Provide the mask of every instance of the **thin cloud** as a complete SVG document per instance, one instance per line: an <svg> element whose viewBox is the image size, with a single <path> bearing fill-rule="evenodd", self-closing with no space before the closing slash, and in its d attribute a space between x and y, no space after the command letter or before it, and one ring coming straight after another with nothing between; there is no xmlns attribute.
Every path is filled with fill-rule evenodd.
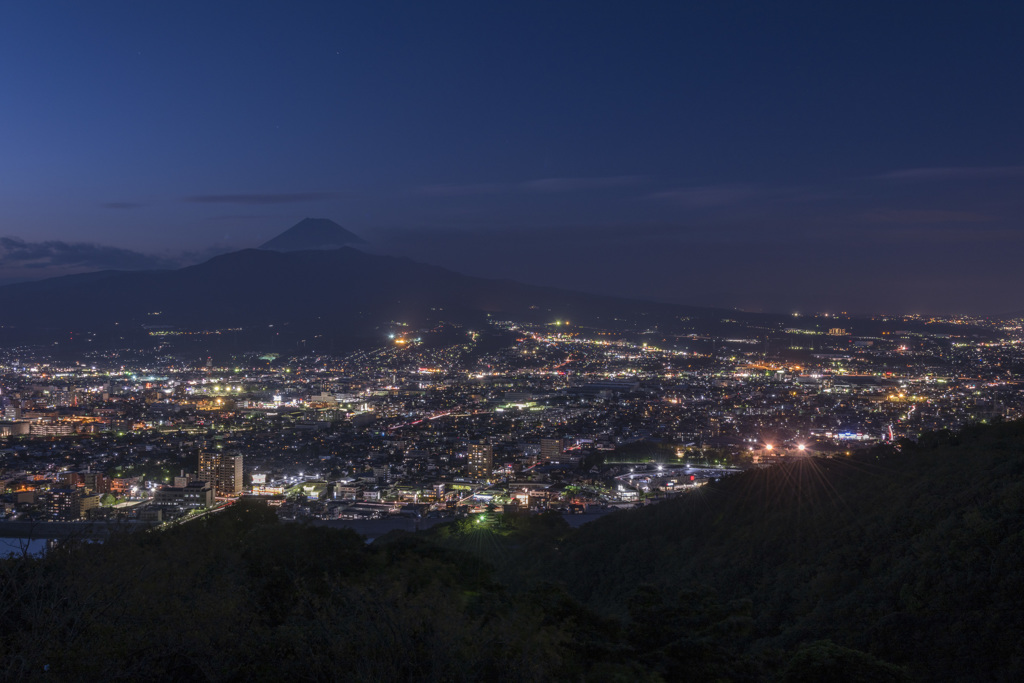
<svg viewBox="0 0 1024 683"><path fill-rule="evenodd" d="M635 185L642 183L645 179L641 176L613 176L609 177L571 177L539 179L522 183L521 187L526 191L551 193L560 192L569 192L620 187Z"/></svg>
<svg viewBox="0 0 1024 683"><path fill-rule="evenodd" d="M245 247L229 245L222 243L201 250L185 251L165 259L169 263L174 263L177 267L200 263L204 262L216 256L237 251Z"/></svg>
<svg viewBox="0 0 1024 683"><path fill-rule="evenodd" d="M124 249L91 243L69 243L61 241L28 242L17 237L1 237L0 242L0 267L35 269L58 268L71 268L118 269L129 270L176 267L178 263L174 260Z"/></svg>
<svg viewBox="0 0 1024 683"><path fill-rule="evenodd" d="M905 181L949 180L964 179L1007 177L1024 175L1024 166L993 166L991 167L938 167L905 169L892 171L876 176L877 178L886 180Z"/></svg>
<svg viewBox="0 0 1024 683"><path fill-rule="evenodd" d="M529 193L564 193L623 187L641 184L646 180L643 176L611 176L607 177L565 177L545 178L519 182L505 183L441 184L422 186L415 189L417 194L439 197L454 197L482 195Z"/></svg>
<svg viewBox="0 0 1024 683"><path fill-rule="evenodd" d="M547 248L572 249L584 244L593 247L599 244L612 250L622 245L648 245L656 249L668 244L699 242L752 241L760 234L756 229L743 226L728 228L717 226L713 229L701 228L675 223L658 224L622 224L595 226L574 225L512 226L497 231L486 227L474 228L423 227L417 228L396 227L379 229L375 234L375 244L368 249L389 253L403 253L415 258L429 252L456 252L464 248L482 248L504 250L520 248L524 245L543 245Z"/></svg>
<svg viewBox="0 0 1024 683"><path fill-rule="evenodd" d="M745 203L753 199L766 196L766 190L753 185L732 184L686 187L657 192L648 196L653 199L662 200L692 208L707 208L727 206Z"/></svg>
<svg viewBox="0 0 1024 683"><path fill-rule="evenodd" d="M948 226L934 226L914 225L901 228L876 228L866 230L860 233L860 237L875 244L933 245L938 244L957 244L967 246L981 244L990 244L1004 243L1018 245L1024 237L1020 231L1006 228L968 228ZM842 239L842 235L836 235L836 239Z"/></svg>
<svg viewBox="0 0 1024 683"><path fill-rule="evenodd" d="M998 217L988 214L966 211L936 210L880 210L871 212L865 216L868 221L875 223L928 224L943 223L979 223L990 222L998 219Z"/></svg>
<svg viewBox="0 0 1024 683"><path fill-rule="evenodd" d="M416 193L427 196L444 197L456 197L504 193L509 192L513 185L509 184L487 183L479 183L477 184L443 184L423 186L416 189Z"/></svg>
<svg viewBox="0 0 1024 683"><path fill-rule="evenodd" d="M266 218L266 214L222 214L220 215L210 216L206 218L206 220L215 221L230 221L247 220L245 221L257 220Z"/></svg>
<svg viewBox="0 0 1024 683"><path fill-rule="evenodd" d="M184 201L194 203L223 204L266 205L325 201L337 197L336 193L324 192L308 192L304 193L232 194L197 195L186 197Z"/></svg>

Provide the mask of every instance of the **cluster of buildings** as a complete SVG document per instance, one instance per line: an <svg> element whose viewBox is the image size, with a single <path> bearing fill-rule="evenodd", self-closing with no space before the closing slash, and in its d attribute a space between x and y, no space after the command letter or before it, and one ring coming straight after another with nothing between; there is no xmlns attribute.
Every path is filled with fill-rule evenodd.
<svg viewBox="0 0 1024 683"><path fill-rule="evenodd" d="M95 352L71 362L49 358L38 348L0 350L0 466L4 483L3 509L9 519L59 520L119 517L162 520L192 516L246 495L264 498L290 517L354 518L399 514L427 515L506 506L539 509L615 504L682 490L725 468L761 465L783 457L842 456L864 446L916 438L921 432L1024 416L1024 329L1020 321L955 318L796 316L790 321L759 324L722 319L712 327L695 321L693 333L583 327L561 320L543 326L496 320L485 330L410 330L398 323L377 345L338 356L243 353L214 358L186 358L144 349ZM639 478L629 471L652 461L671 468L672 475Z"/></svg>

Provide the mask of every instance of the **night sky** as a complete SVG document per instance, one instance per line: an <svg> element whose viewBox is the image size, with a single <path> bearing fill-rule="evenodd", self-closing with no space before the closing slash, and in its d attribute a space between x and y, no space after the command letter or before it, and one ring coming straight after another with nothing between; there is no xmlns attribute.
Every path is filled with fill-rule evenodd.
<svg viewBox="0 0 1024 683"><path fill-rule="evenodd" d="M667 301L785 312L967 312L990 314L1024 310L1024 3L1016 2L431 2L8 2L0 5L0 236L0 280L8 281L103 268L167 267L262 243L306 216L330 218L367 239L373 251L408 256L473 274Z"/></svg>

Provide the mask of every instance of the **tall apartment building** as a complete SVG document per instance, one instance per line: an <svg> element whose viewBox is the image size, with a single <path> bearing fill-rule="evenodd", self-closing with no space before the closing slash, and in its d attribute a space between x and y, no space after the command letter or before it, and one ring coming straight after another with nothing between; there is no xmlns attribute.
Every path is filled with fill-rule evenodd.
<svg viewBox="0 0 1024 683"><path fill-rule="evenodd" d="M64 521L78 519L81 514L79 505L80 491L76 488L65 488L63 489L54 489L46 494L44 505L50 519Z"/></svg>
<svg viewBox="0 0 1024 683"><path fill-rule="evenodd" d="M215 485L219 487L218 494L224 496L237 496L242 493L243 485L243 456L239 454L225 455L221 457L217 481Z"/></svg>
<svg viewBox="0 0 1024 683"><path fill-rule="evenodd" d="M217 450L201 450L199 455L197 480L211 483L217 496L224 497L233 497L241 494L243 485L243 456L239 454Z"/></svg>
<svg viewBox="0 0 1024 683"><path fill-rule="evenodd" d="M198 458L197 481L215 482L219 463L220 451L216 450L200 450Z"/></svg>
<svg viewBox="0 0 1024 683"><path fill-rule="evenodd" d="M486 479L490 477L493 465L493 449L490 444L483 442L471 442L468 447L468 454L467 475L472 478L482 479Z"/></svg>

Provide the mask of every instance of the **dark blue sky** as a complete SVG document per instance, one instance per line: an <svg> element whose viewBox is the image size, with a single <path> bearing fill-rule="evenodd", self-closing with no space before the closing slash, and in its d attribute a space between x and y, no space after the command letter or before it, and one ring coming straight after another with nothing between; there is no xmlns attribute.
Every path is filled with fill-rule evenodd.
<svg viewBox="0 0 1024 683"><path fill-rule="evenodd" d="M175 264L227 249L258 245L305 216L329 217L363 236L379 251L412 256L474 274L673 301L768 310L943 311L1005 312L1024 309L1024 136L1023 9L1021 3L484 2L249 2L4 3L0 8L0 236L0 280L88 269Z"/></svg>

